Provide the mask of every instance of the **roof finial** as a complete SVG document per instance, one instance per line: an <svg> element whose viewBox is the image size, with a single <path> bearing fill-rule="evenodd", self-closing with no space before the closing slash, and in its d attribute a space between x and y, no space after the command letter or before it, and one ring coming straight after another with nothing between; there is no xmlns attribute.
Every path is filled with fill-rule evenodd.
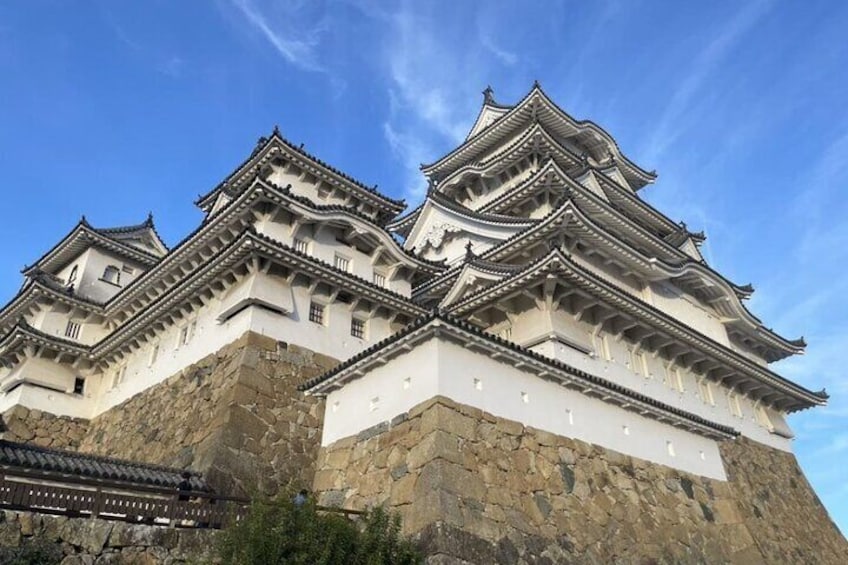
<svg viewBox="0 0 848 565"><path fill-rule="evenodd" d="M469 260L474 259L475 255L472 250L472 244L470 240L468 240L466 246L465 251L466 249L466 259Z"/></svg>
<svg viewBox="0 0 848 565"><path fill-rule="evenodd" d="M537 78L534 82L533 87L538 89L542 88L541 87L540 83L538 79Z"/></svg>
<svg viewBox="0 0 848 565"><path fill-rule="evenodd" d="M153 224L153 215L152 211L149 211L147 218L145 223L149 226L152 226Z"/></svg>
<svg viewBox="0 0 848 565"><path fill-rule="evenodd" d="M275 124L273 130L273 134L277 136L279 136L281 135L280 130L278 124Z"/></svg>
<svg viewBox="0 0 848 565"><path fill-rule="evenodd" d="M495 104L494 96L494 92L491 86L487 85L486 89L482 93L484 97L484 104Z"/></svg>

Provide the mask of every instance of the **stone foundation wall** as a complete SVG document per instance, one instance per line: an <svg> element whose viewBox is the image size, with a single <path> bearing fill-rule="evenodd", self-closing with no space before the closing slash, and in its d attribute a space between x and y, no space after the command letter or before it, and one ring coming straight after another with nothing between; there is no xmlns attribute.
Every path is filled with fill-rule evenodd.
<svg viewBox="0 0 848 565"><path fill-rule="evenodd" d="M89 565L96 563L123 565L151 565L161 563L207 563L215 561L216 540L219 532L215 530L177 529L166 527L47 515L42 515L26 512L2 511L0 515L0 562L4 562L14 554L14 548L37 542L54 546L57 554L62 556L61 565Z"/></svg>
<svg viewBox="0 0 848 565"><path fill-rule="evenodd" d="M387 503L402 514L405 532L416 535L427 552L429 563L761 563L848 563L848 543L833 524L801 472L793 456L744 439L724 443L721 449L730 480L726 482L706 479L578 441L529 428L438 397L391 421L321 449L314 485L321 502L356 509Z"/></svg>
<svg viewBox="0 0 848 565"><path fill-rule="evenodd" d="M321 433L323 400L305 397L295 389L298 385L338 364L336 360L293 345L282 343L254 333L247 333L237 341L159 384L135 396L92 420L88 432L80 443L80 451L158 464L188 468L201 472L219 492L235 495L274 494L286 485L307 486L312 482Z"/></svg>
<svg viewBox="0 0 848 565"><path fill-rule="evenodd" d="M30 410L21 406L15 406L5 412L2 416L2 431L0 431L0 439L24 443L31 443L42 447L59 449L76 450L79 446L80 442L87 432L89 424L87 420L54 415L40 410Z"/></svg>

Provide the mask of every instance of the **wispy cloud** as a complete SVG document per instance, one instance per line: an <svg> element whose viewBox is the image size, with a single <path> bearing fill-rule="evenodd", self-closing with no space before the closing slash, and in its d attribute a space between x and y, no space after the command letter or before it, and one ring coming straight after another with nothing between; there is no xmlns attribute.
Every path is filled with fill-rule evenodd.
<svg viewBox="0 0 848 565"><path fill-rule="evenodd" d="M506 50L495 44L491 32L482 25L482 21L478 21L478 38L482 46L491 53L499 60L506 65L511 66L515 65L518 61L518 54Z"/></svg>
<svg viewBox="0 0 848 565"><path fill-rule="evenodd" d="M368 10L367 15L382 20L389 30L381 50L391 98L390 112L383 129L387 143L406 169L404 193L408 199L415 201L423 196L426 181L418 169L420 163L431 162L464 139L471 126L481 100L479 92L490 80L491 51L494 46L484 47L475 42L457 44L456 30L447 29L439 15L428 11L426 5L406 2L390 13ZM501 57L509 59L511 54L501 50Z"/></svg>
<svg viewBox="0 0 848 565"><path fill-rule="evenodd" d="M298 17L298 11L302 8L302 4L298 2L284 2L275 6L281 10L280 17L275 18L265 13L250 0L232 0L233 5L237 8L251 26L262 34L262 35L288 63L307 71L326 72L325 68L318 61L317 50L320 43L320 36L329 29L325 21L320 21L316 24L304 26L303 18Z"/></svg>
<svg viewBox="0 0 848 565"><path fill-rule="evenodd" d="M750 2L728 22L722 26L720 33L716 36L697 54L689 67L691 71L681 79L674 89L665 110L659 119L646 149L643 153L646 162L655 162L688 127L693 120L686 116L691 114L700 92L710 77L727 57L732 53L733 49L739 42L768 12L772 6L770 2Z"/></svg>
<svg viewBox="0 0 848 565"><path fill-rule="evenodd" d="M175 54L167 55L163 53L164 49L157 45L149 45L133 37L116 19L109 11L104 11L103 15L106 23L120 43L132 52L137 58L150 65L158 72L175 79L181 77L186 66L186 61L181 57Z"/></svg>

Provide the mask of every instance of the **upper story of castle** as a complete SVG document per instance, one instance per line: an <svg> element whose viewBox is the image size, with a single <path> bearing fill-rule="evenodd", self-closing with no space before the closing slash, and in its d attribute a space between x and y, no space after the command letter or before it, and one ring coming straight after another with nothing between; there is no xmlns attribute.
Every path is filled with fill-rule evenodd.
<svg viewBox="0 0 848 565"><path fill-rule="evenodd" d="M0 407L22 404L89 418L162 380L252 330L344 361L389 337L436 309L534 353L592 372L606 373L613 382L680 404L685 390L695 394L705 415L718 398L739 419L745 411L771 433L791 436L782 414L824 403L826 398L774 374L768 363L803 351L804 341L785 338L765 327L743 304L754 289L730 281L708 265L698 249L704 238L641 200L638 191L657 177L626 158L610 135L592 122L575 120L555 105L537 84L516 105L499 105L488 88L478 117L464 143L422 170L430 185L424 202L403 216L404 204L351 177L287 141L275 127L224 180L196 201L205 217L193 232L169 249L157 234L152 218L136 226L97 229L83 219L57 244L24 271L25 282L17 295L0 310Z"/></svg>

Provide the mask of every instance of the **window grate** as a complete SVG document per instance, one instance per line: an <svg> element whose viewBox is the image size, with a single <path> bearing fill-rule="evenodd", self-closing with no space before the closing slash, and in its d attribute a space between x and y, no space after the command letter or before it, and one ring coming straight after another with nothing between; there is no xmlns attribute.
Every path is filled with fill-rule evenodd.
<svg viewBox="0 0 848 565"><path fill-rule="evenodd" d="M65 337L67 337L74 340L78 339L81 327L79 323L72 321L68 321L65 331Z"/></svg>
<svg viewBox="0 0 848 565"><path fill-rule="evenodd" d="M351 320L351 325L350 332L352 336L357 338L364 339L365 335L365 320L355 319L355 318Z"/></svg>
<svg viewBox="0 0 848 565"><path fill-rule="evenodd" d="M294 241L294 249L298 252L304 254L308 254L308 243L305 239L295 238Z"/></svg>
<svg viewBox="0 0 848 565"><path fill-rule="evenodd" d="M386 285L386 279L384 274L379 273L375 272L373 275L373 280L374 284L381 287L385 287Z"/></svg>
<svg viewBox="0 0 848 565"><path fill-rule="evenodd" d="M334 262L334 266L338 269L344 271L349 271L350 261L346 258L336 254Z"/></svg>
<svg viewBox="0 0 848 565"><path fill-rule="evenodd" d="M324 306L315 302L311 302L309 312L309 318L312 322L323 325L324 323Z"/></svg>

